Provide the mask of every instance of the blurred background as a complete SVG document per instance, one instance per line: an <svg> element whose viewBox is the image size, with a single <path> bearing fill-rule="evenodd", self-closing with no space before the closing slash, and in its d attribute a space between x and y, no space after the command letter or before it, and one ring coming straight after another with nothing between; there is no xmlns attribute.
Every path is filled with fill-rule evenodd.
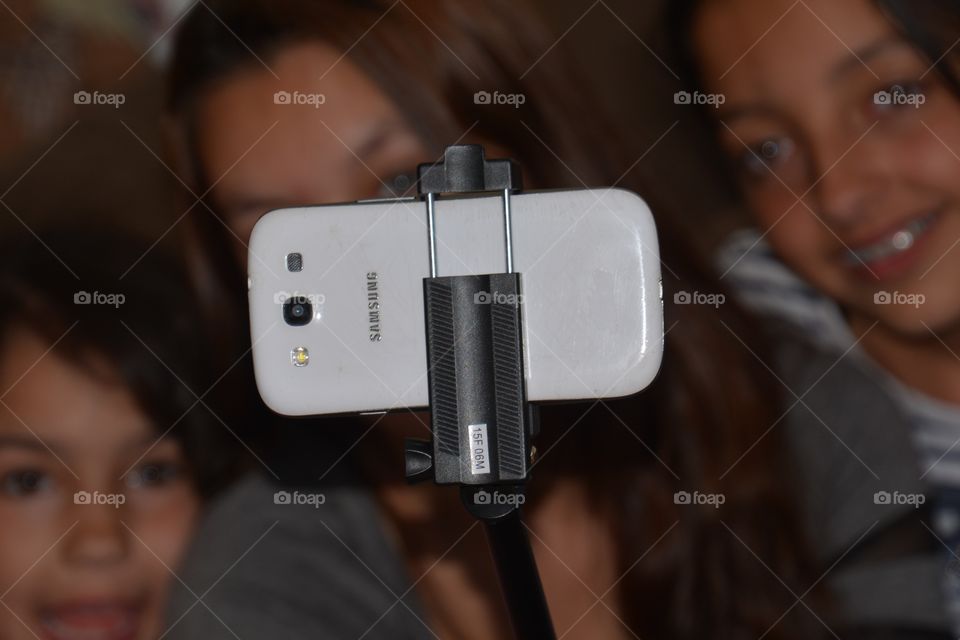
<svg viewBox="0 0 960 640"><path fill-rule="evenodd" d="M162 137L163 69L177 24L195 0L0 0L0 65L4 79L0 101L0 232L15 225L40 228L68 207L73 212L105 219L151 239L170 243L171 232L191 201L172 173ZM620 136L638 162L632 169L659 192L653 196L677 207L698 244L708 251L741 220L732 197L704 168L708 162L698 141L703 134L694 110L679 108L672 102L677 83L658 24L660 0L568 0L561 3L533 0L558 39L556 47L543 53L546 58L564 49L577 63L587 91L612 114ZM122 94L123 105L84 105L82 92Z"/></svg>

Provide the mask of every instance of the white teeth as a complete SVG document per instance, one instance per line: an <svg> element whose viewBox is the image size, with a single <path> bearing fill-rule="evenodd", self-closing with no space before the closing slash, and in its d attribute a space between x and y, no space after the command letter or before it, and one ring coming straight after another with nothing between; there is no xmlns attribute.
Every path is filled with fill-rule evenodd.
<svg viewBox="0 0 960 640"><path fill-rule="evenodd" d="M848 263L854 265L866 264L887 258L910 249L915 245L916 241L931 225L936 214L930 214L914 220L888 238L869 246L856 251L850 250L845 258Z"/></svg>
<svg viewBox="0 0 960 640"><path fill-rule="evenodd" d="M905 250L913 246L915 238L913 233L906 231L898 231L892 239L892 245L899 250Z"/></svg>

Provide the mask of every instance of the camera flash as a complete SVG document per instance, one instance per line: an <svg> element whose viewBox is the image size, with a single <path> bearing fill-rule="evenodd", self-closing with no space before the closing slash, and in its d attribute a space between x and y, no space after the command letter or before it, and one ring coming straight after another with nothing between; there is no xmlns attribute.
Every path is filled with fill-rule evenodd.
<svg viewBox="0 0 960 640"><path fill-rule="evenodd" d="M307 365L309 361L309 353L306 347L297 347L291 351L291 359L293 366L302 367Z"/></svg>

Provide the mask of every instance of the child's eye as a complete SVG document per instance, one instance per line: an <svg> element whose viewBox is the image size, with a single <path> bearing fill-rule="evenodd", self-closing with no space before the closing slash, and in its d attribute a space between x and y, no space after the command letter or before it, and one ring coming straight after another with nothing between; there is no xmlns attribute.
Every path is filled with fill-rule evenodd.
<svg viewBox="0 0 960 640"><path fill-rule="evenodd" d="M756 145L750 146L748 151L743 153L740 160L741 167L754 177L762 177L766 175L788 159L793 150L793 142L788 138L769 138Z"/></svg>
<svg viewBox="0 0 960 640"><path fill-rule="evenodd" d="M380 185L377 197L386 198L392 198L410 195L410 191L417 179L410 173L399 172L391 175Z"/></svg>
<svg viewBox="0 0 960 640"><path fill-rule="evenodd" d="M180 464L161 462L155 462L151 463L145 463L135 468L128 474L126 480L129 487L136 488L147 488L163 486L178 478L182 473L182 468Z"/></svg>
<svg viewBox="0 0 960 640"><path fill-rule="evenodd" d="M924 84L917 82L901 82L882 87L871 96L869 110L875 115L881 115L909 109L918 109L926 103L927 99Z"/></svg>
<svg viewBox="0 0 960 640"><path fill-rule="evenodd" d="M0 490L5 496L17 498L30 496L46 489L51 485L51 478L45 473L41 471L33 469L23 469L10 472L0 477Z"/></svg>

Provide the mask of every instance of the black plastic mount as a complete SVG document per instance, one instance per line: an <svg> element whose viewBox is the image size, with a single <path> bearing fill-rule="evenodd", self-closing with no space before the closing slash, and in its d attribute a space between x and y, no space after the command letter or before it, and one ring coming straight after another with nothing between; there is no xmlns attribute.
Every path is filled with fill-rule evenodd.
<svg viewBox="0 0 960 640"><path fill-rule="evenodd" d="M489 274L425 278L423 283L428 366L429 400L432 417L432 442L408 440L406 458L408 479L412 481L431 479L439 484L480 485L522 485L528 476L530 441L536 430L536 413L526 404L523 359L520 274L514 273ZM520 186L520 172L511 160L487 160L481 145L459 145L446 148L442 161L418 166L420 195L443 193L503 192L505 198ZM464 503L480 517L495 517L500 509L489 509L484 495L464 494Z"/></svg>
<svg viewBox="0 0 960 640"><path fill-rule="evenodd" d="M471 514L484 522L516 637L521 640L550 640L556 637L534 557L520 514L530 463L530 442L538 429L536 408L526 402L522 333L521 275L511 271L509 197L520 188L520 172L511 160L487 160L481 145L448 146L442 161L418 166L418 189L427 200L431 248L431 275L423 281L432 441L406 440L406 476L412 482L430 479L441 485L459 484L462 503ZM504 199L505 232L508 252L507 273L437 277L434 261L434 200L437 194L487 192L499 191Z"/></svg>
<svg viewBox="0 0 960 640"><path fill-rule="evenodd" d="M439 484L492 484L524 481L527 475L527 440L521 331L519 274L489 274L485 275L430 278L424 280L430 398L432 414L435 481Z"/></svg>
<svg viewBox="0 0 960 640"><path fill-rule="evenodd" d="M464 193L507 190L514 191L522 189L521 173L516 163L508 159L487 160L482 145L455 145L446 148L443 160L432 164L422 164L418 166L418 190L421 195L444 193Z"/></svg>

